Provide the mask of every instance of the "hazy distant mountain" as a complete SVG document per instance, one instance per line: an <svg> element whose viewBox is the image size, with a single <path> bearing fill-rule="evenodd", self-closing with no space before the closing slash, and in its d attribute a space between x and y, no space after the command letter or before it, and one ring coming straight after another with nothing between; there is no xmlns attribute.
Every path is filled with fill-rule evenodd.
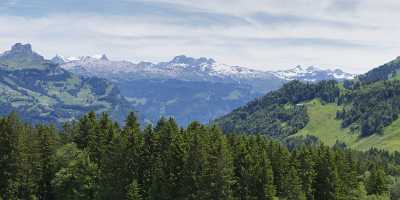
<svg viewBox="0 0 400 200"><path fill-rule="evenodd" d="M98 55L96 56L84 56L77 58L65 58L61 56L57 56L52 59L53 62L61 64L65 69L89 76L103 76L107 78L128 80L148 78L167 79L172 79L188 81L232 82L248 81L258 79L266 80L273 79L292 80L313 81L311 82L329 79L345 80L354 78L354 74L346 73L339 69L331 70L326 70L311 66L307 67L298 66L292 69L276 71L263 71L237 66L232 66L216 62L215 60L206 58L193 58L182 55L174 58L168 62L163 62L156 64L148 62L133 63L126 61L112 61L108 59L106 55Z"/></svg>
<svg viewBox="0 0 400 200"><path fill-rule="evenodd" d="M0 55L0 114L5 115L12 111L17 111L24 120L35 123L43 122L48 123L52 122L59 123L76 118L89 111L108 112L114 118L121 121L129 110L133 109L129 103L121 96L118 88L108 81L95 77L87 78L82 78L67 71L52 63L33 51L30 44L23 44L17 43L9 50Z"/></svg>
<svg viewBox="0 0 400 200"><path fill-rule="evenodd" d="M111 61L104 55L98 56L84 56L76 58L66 58L59 56L52 58L53 62L61 64L61 67L74 73L88 77L101 77L112 81L118 85L122 93L135 107L146 121L155 121L161 116L174 116L180 124L185 124L193 120L198 120L202 122L207 122L219 116L223 115L255 98L264 94L269 91L277 89L286 82L293 79L308 81L315 81L340 77L341 71L322 70L315 68L308 68L297 73L293 70L275 72L255 70L245 67L225 65L208 58L194 58L180 55L167 62L155 63L146 62L134 63L126 61ZM347 73L345 78L351 78Z"/></svg>
<svg viewBox="0 0 400 200"><path fill-rule="evenodd" d="M341 81L342 80L347 80L352 79L356 76L354 74L346 73L339 69L331 70L326 70L318 68L313 66L307 67L298 66L296 67L288 70L284 70L273 72L272 73L276 76L283 79L288 80L299 80L306 81L315 82L323 80L328 80L333 79Z"/></svg>

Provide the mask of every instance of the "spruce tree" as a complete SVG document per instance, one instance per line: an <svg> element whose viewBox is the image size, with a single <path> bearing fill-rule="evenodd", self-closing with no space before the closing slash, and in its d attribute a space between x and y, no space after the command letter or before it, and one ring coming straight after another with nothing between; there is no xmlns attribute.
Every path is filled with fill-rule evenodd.
<svg viewBox="0 0 400 200"><path fill-rule="evenodd" d="M39 157L38 158L39 165L37 170L39 174L37 183L38 191L38 199L45 200L51 199L53 198L51 182L54 176L54 171L53 156L55 152L57 143L56 138L56 132L54 127L47 127L42 125L36 126L38 143L37 145Z"/></svg>
<svg viewBox="0 0 400 200"><path fill-rule="evenodd" d="M314 183L315 191L315 199L336 200L337 196L337 190L336 192L338 179L337 171L332 153L330 149L322 146L319 149L316 167L316 179Z"/></svg>
<svg viewBox="0 0 400 200"><path fill-rule="evenodd" d="M186 147L179 129L174 119L170 118L169 120L161 119L156 127L156 131L159 136L159 144L158 142L159 155L156 159L156 174L153 174L153 179L152 186L153 190L152 193L158 193L156 194L164 199L171 199L173 198L178 199L182 198L180 193L182 185L183 170L184 162L186 154Z"/></svg>
<svg viewBox="0 0 400 200"><path fill-rule="evenodd" d="M299 177L295 168L296 167L291 166L289 169L288 174L288 181L287 190L285 198L288 200L306 200L306 197L303 191L302 190L302 186L301 181Z"/></svg>
<svg viewBox="0 0 400 200"><path fill-rule="evenodd" d="M13 199L17 197L17 192L19 183L17 177L19 163L20 159L19 150L20 139L20 135L23 131L21 125L15 112L13 112L6 118L0 120L0 195L5 199Z"/></svg>
<svg viewBox="0 0 400 200"><path fill-rule="evenodd" d="M207 141L209 149L208 150L208 156L207 161L208 165L205 170L208 177L207 180L208 183L206 187L208 188L210 195L209 199L218 199L223 200L232 198L232 186L234 182L233 175L232 155L227 145L226 137L222 134L218 128L214 126L210 130L209 137Z"/></svg>
<svg viewBox="0 0 400 200"><path fill-rule="evenodd" d="M376 165L375 165L371 167L370 174L367 180L367 184L366 186L368 194L382 195L389 191L388 185L388 181L386 176L385 173L382 168Z"/></svg>
<svg viewBox="0 0 400 200"><path fill-rule="evenodd" d="M127 195L127 200L142 200L142 197L140 193L140 188L136 180L132 180L134 181L128 186Z"/></svg>
<svg viewBox="0 0 400 200"><path fill-rule="evenodd" d="M314 162L313 156L310 149L303 147L297 155L297 159L299 163L299 171L298 173L301 180L302 186L302 192L303 190L307 200L314 200L314 189L313 187L316 174L314 167L315 163Z"/></svg>
<svg viewBox="0 0 400 200"><path fill-rule="evenodd" d="M203 130L204 132L206 128L197 123L193 123L188 127L187 134L191 135L188 146L188 151L187 156L185 160L184 166L183 183L184 187L180 188L184 198L189 200L208 199L206 187L207 181L205 171L207 163L207 145L203 137L205 136Z"/></svg>
<svg viewBox="0 0 400 200"><path fill-rule="evenodd" d="M96 113L92 112L90 112L90 113L84 116L79 120L78 127L78 133L74 135L74 141L77 145L78 148L83 149L88 147L90 139L91 140L93 140L93 138L96 134L97 124Z"/></svg>

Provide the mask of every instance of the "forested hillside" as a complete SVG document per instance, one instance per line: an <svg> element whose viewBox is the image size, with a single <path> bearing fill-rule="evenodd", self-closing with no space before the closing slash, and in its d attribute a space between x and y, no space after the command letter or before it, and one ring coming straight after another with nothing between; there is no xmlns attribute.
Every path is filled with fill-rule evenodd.
<svg viewBox="0 0 400 200"><path fill-rule="evenodd" d="M257 199L268 200L275 199L300 200L324 199L328 200L339 199L381 199L398 198L400 186L394 178L400 175L400 154L396 153L392 154L384 151L372 150L363 153L337 147L332 148L315 143L303 144L292 142L289 149L285 145L269 140L265 137L253 135L225 135L214 126L210 127L193 122L186 128L180 128L173 119L161 119L155 127L148 126L142 131L134 113L127 117L125 127L121 127L105 114L98 116L94 113L89 113L78 121L66 124L62 130L58 131L53 126L39 125L33 126L21 122L14 113L0 120L0 199L128 199L132 200L145 199L212 199L216 200L233 199Z"/></svg>
<svg viewBox="0 0 400 200"><path fill-rule="evenodd" d="M277 138L283 138L293 134L305 127L309 120L307 113L307 108L304 104L304 102L317 98L324 102L329 103L335 102L340 94L340 89L338 86L336 81L322 81L317 84L307 83L296 81L292 81L276 91L269 93L263 97L255 100L243 107L236 109L231 113L213 122L220 125L225 132L262 134Z"/></svg>
<svg viewBox="0 0 400 200"><path fill-rule="evenodd" d="M56 123L60 124L66 121L76 119L90 111L103 112L109 113L114 119L122 122L125 115L134 109L130 104L120 93L119 88L106 80L94 77L90 78L84 78L71 73L63 69L47 60L42 56L33 51L30 44L21 44L17 43L10 50L0 54L0 115L4 116L8 114L12 111L17 111L23 120L33 123Z"/></svg>
<svg viewBox="0 0 400 200"><path fill-rule="evenodd" d="M339 140L347 143L347 145L366 149L374 146L394 150L400 150L400 145L396 148L385 140L394 140L400 143L400 138L395 135L396 129L390 126L396 126L398 117L400 113L400 82L396 74L400 67L399 58L352 80L341 83L333 81L322 81L316 84L294 81L287 84L277 91L269 93L263 97L255 100L225 116L216 120L214 124L218 125L226 132L261 134L280 139L302 135L313 135L318 137L326 143L332 144ZM319 102L321 106L316 111L315 102ZM375 136L374 142L368 139ZM365 141L370 145L366 148Z"/></svg>

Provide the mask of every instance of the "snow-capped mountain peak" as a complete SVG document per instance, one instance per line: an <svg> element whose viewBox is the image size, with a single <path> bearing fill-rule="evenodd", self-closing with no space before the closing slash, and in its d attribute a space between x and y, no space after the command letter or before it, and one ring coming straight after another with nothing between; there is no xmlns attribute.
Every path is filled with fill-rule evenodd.
<svg viewBox="0 0 400 200"><path fill-rule="evenodd" d="M241 82L249 80L279 79L287 81L294 80L310 81L312 82L329 79L336 79L338 80L351 79L355 76L337 69L335 70L325 70L314 66L304 67L299 65L291 69L278 71L263 71L237 66L233 66L221 63L209 58L202 57L198 58L189 57L184 55L177 56L167 62L161 62L157 64L146 62L134 63L126 61L114 61L110 60L104 55L85 56L78 59L72 58L65 58L59 55L52 59L53 62L61 64L61 67L79 74L87 76L97 76L106 78L111 76L120 79L141 79L145 78L170 79L197 81L230 81Z"/></svg>
<svg viewBox="0 0 400 200"><path fill-rule="evenodd" d="M78 57L70 56L72 57L67 57L57 54L56 55L56 56L51 59L52 62L58 64L62 64L77 61L96 61L98 60L109 61L108 57L104 54L98 54L91 56L82 56Z"/></svg>
<svg viewBox="0 0 400 200"><path fill-rule="evenodd" d="M332 79L341 80L352 79L356 76L354 74L346 73L339 69L329 70L331 69L322 69L314 66L304 67L299 65L291 69L276 71L277 72L272 72L274 75L282 79L289 80L301 80L314 82L316 81Z"/></svg>
<svg viewBox="0 0 400 200"><path fill-rule="evenodd" d="M109 60L107 56L104 54L97 54L90 57L100 60Z"/></svg>
<svg viewBox="0 0 400 200"><path fill-rule="evenodd" d="M172 64L185 64L191 66L196 66L200 65L209 64L215 63L214 59L202 57L201 58L197 58L189 57L185 55L175 56L170 62L167 63Z"/></svg>

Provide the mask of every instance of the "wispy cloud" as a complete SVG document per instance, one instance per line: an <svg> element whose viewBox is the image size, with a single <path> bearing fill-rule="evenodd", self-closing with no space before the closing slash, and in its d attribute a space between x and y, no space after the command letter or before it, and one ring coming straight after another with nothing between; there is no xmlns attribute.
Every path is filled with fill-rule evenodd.
<svg viewBox="0 0 400 200"><path fill-rule="evenodd" d="M326 48L359 49L376 48L380 48L369 44L365 44L361 42L354 41L343 39L316 38L308 37L287 37L289 38L281 37L275 37L273 38L243 38L243 41L254 43L259 45L268 46L272 46L285 48L290 47L311 47Z"/></svg>
<svg viewBox="0 0 400 200"><path fill-rule="evenodd" d="M82 16L86 15L90 16L94 15L105 16L117 16L146 17L150 20L156 19L165 23L171 23L189 26L227 26L248 24L248 22L243 18L227 14L211 12L205 10L177 4L173 3L138 0L133 0L129 1L123 0L89 0L85 1L77 0L62 0L58 1L50 0L18 0L18 3L14 0L6 2L5 6L13 2L13 6L7 6L0 15L5 15L29 17L37 18L58 15L78 15Z"/></svg>
<svg viewBox="0 0 400 200"><path fill-rule="evenodd" d="M361 5L362 1L363 0L334 0L329 4L328 9L330 10L338 12L353 12Z"/></svg>
<svg viewBox="0 0 400 200"><path fill-rule="evenodd" d="M400 15L397 10L400 6L400 2L389 0L382 0L378 3L374 0L290 0L233 0L227 4L225 0L205 0L201 2L193 0L89 0L85 1L75 0L9 0L0 2L0 50L4 50L16 42L32 42L35 49L49 57L57 53L71 56L104 53L115 59L162 61L179 54L213 57L225 63L243 65L263 69L276 69L283 66L288 67L299 64L308 65L341 66L349 71L363 71L396 57L400 49L400 42L398 38L400 27L396 21Z"/></svg>
<svg viewBox="0 0 400 200"><path fill-rule="evenodd" d="M373 26L351 23L344 21L333 20L331 19L316 18L305 16L301 16L289 14L273 14L266 12L259 12L251 15L251 19L252 19L259 23L263 25L276 27L283 26L315 26L326 27L346 29L373 29Z"/></svg>

